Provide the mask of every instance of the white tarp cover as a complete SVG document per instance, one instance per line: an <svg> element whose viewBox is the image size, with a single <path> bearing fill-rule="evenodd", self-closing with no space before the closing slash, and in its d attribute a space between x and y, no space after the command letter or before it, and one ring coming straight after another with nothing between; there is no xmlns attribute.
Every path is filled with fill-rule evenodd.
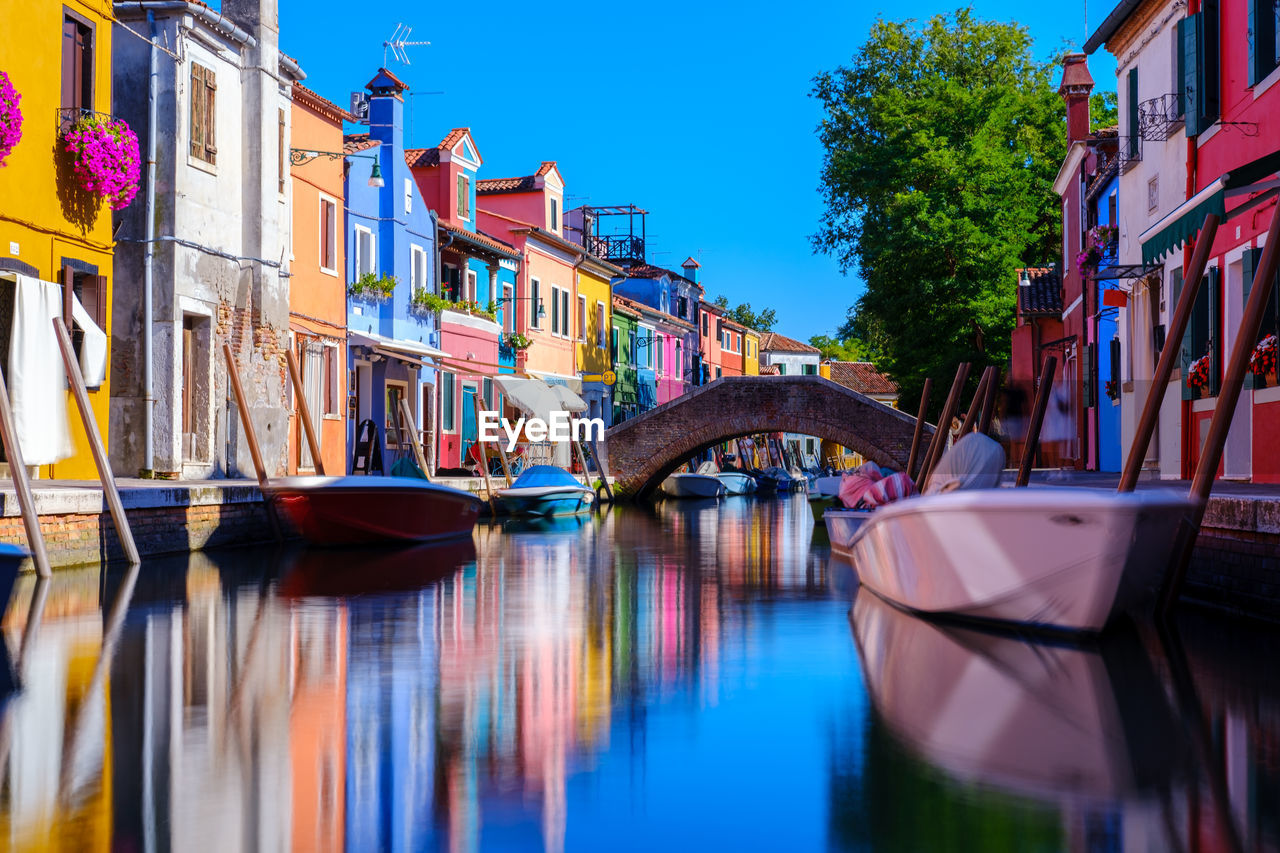
<svg viewBox="0 0 1280 853"><path fill-rule="evenodd" d="M549 423L552 412L565 409L559 394L544 382L538 379L508 376L497 376L494 380L509 402L526 415L539 418Z"/></svg>
<svg viewBox="0 0 1280 853"><path fill-rule="evenodd" d="M106 374L107 336L90 317L78 298L72 294L72 310L74 323L82 330L83 335L79 359L81 371L85 385L89 388L98 388L105 382Z"/></svg>
<svg viewBox="0 0 1280 853"><path fill-rule="evenodd" d="M62 317L62 286L19 274L10 274L16 283L13 326L6 377L14 419L15 430L24 462L30 466L50 464L73 455L73 447L68 421L66 386L60 350L52 326L53 319Z"/></svg>
<svg viewBox="0 0 1280 853"><path fill-rule="evenodd" d="M407 356L409 360L418 361L426 357L450 357L447 352L418 341L390 338L370 331L366 332L351 330L349 334L349 340L352 345L366 346L386 351L390 354L403 358Z"/></svg>
<svg viewBox="0 0 1280 853"><path fill-rule="evenodd" d="M998 485L1005 463L1005 454L999 443L981 433L969 433L958 440L950 449L945 452L932 472L923 493L927 495L960 490L994 488Z"/></svg>
<svg viewBox="0 0 1280 853"><path fill-rule="evenodd" d="M568 387L561 385L550 385L549 388L556 395L560 402L560 408L569 412L581 412L588 409L588 405L581 397Z"/></svg>

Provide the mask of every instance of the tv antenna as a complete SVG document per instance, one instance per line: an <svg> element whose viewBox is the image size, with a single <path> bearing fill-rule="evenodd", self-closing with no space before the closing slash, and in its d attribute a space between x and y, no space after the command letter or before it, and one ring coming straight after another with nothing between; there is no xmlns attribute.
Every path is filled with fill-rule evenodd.
<svg viewBox="0 0 1280 853"><path fill-rule="evenodd" d="M406 65L411 64L407 54L406 48L416 46L429 46L431 41L410 41L409 37L412 31L412 27L399 22L390 39L384 42L384 53L383 66L387 66L387 53L389 49L393 59Z"/></svg>

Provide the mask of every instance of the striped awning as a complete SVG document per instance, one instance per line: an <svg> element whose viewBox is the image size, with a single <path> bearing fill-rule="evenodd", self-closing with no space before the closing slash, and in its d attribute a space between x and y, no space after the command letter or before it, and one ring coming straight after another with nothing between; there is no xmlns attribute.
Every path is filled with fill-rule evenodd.
<svg viewBox="0 0 1280 853"><path fill-rule="evenodd" d="M1140 238L1144 264L1151 264L1178 248L1188 239L1198 233L1208 215L1213 214L1225 219L1227 214L1226 201L1228 197L1266 190L1270 191L1230 210L1230 214L1236 215L1272 197L1275 193L1274 181L1253 186L1280 171L1280 150L1225 173L1143 233Z"/></svg>

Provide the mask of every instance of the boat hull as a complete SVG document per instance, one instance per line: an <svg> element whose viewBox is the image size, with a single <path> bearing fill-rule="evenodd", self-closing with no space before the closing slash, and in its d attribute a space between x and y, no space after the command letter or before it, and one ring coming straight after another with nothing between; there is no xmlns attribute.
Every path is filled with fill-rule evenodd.
<svg viewBox="0 0 1280 853"><path fill-rule="evenodd" d="M483 503L479 498L467 492L410 478L349 476L345 477L299 477L273 479L263 491L272 503L288 519L307 542L324 547L399 542L429 542L469 535L477 520Z"/></svg>
<svg viewBox="0 0 1280 853"><path fill-rule="evenodd" d="M1073 488L1055 489L990 489L921 497L877 508L853 535L848 548L862 583L886 598L912 610L1070 631L1099 632L1113 616L1150 600L1172 558L1179 525L1195 508L1195 500L1174 492L1115 493Z"/></svg>
<svg viewBox="0 0 1280 853"><path fill-rule="evenodd" d="M693 474L673 474L663 481L661 488L665 495L675 498L714 498L725 494L726 486L717 477L709 475Z"/></svg>
<svg viewBox="0 0 1280 853"><path fill-rule="evenodd" d="M542 487L511 488L498 491L496 495L499 505L508 513L514 515L554 516L576 514L589 510L593 496L591 492L580 487L560 488Z"/></svg>
<svg viewBox="0 0 1280 853"><path fill-rule="evenodd" d="M715 476L724 484L727 495L744 495L754 493L756 489L756 483L750 476L744 473L730 472L722 472Z"/></svg>
<svg viewBox="0 0 1280 853"><path fill-rule="evenodd" d="M25 549L14 545L0 544L0 618L4 615L22 563L29 555Z"/></svg>
<svg viewBox="0 0 1280 853"><path fill-rule="evenodd" d="M832 549L842 554L849 555L853 540L871 515L870 510L849 510L837 505L827 507L821 516L821 520L825 523Z"/></svg>

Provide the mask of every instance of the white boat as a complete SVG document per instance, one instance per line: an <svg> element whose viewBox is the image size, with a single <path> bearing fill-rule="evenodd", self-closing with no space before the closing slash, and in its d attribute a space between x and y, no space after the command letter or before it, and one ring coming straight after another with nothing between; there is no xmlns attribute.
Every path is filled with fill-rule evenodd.
<svg viewBox="0 0 1280 853"><path fill-rule="evenodd" d="M1011 635L924 620L896 608L863 589L856 596L850 618L868 693L876 713L891 733L911 751L959 783L1016 792L1020 797L1096 801L1141 794L1168 780L1187 757L1186 739L1138 637L1126 631L1095 644L1032 643Z"/></svg>
<svg viewBox="0 0 1280 853"><path fill-rule="evenodd" d="M876 508L842 548L851 555L862 583L884 597L912 610L1082 632L1099 632L1113 616L1150 600L1174 555L1179 525L1194 513L1196 499L1169 490L1117 493L1076 488L993 489L952 492L913 498Z"/></svg>
<svg viewBox="0 0 1280 853"><path fill-rule="evenodd" d="M678 498L713 498L725 495L726 487L717 476L704 474L684 473L671 474L661 485L662 492L669 497Z"/></svg>
<svg viewBox="0 0 1280 853"><path fill-rule="evenodd" d="M838 504L838 499L825 498L821 500L837 500L836 505L826 507L820 519L825 523L832 550L850 556L852 542L872 513L871 509L846 509Z"/></svg>
<svg viewBox="0 0 1280 853"><path fill-rule="evenodd" d="M593 491L563 469L548 465L537 465L526 470L515 480L512 486L495 492L498 501L505 511L514 515L534 515L545 516L568 515L584 512L590 509L594 496Z"/></svg>
<svg viewBox="0 0 1280 853"><path fill-rule="evenodd" d="M755 480L747 474L739 472L721 472L715 475L725 486L727 495L744 495L754 493L757 487Z"/></svg>

